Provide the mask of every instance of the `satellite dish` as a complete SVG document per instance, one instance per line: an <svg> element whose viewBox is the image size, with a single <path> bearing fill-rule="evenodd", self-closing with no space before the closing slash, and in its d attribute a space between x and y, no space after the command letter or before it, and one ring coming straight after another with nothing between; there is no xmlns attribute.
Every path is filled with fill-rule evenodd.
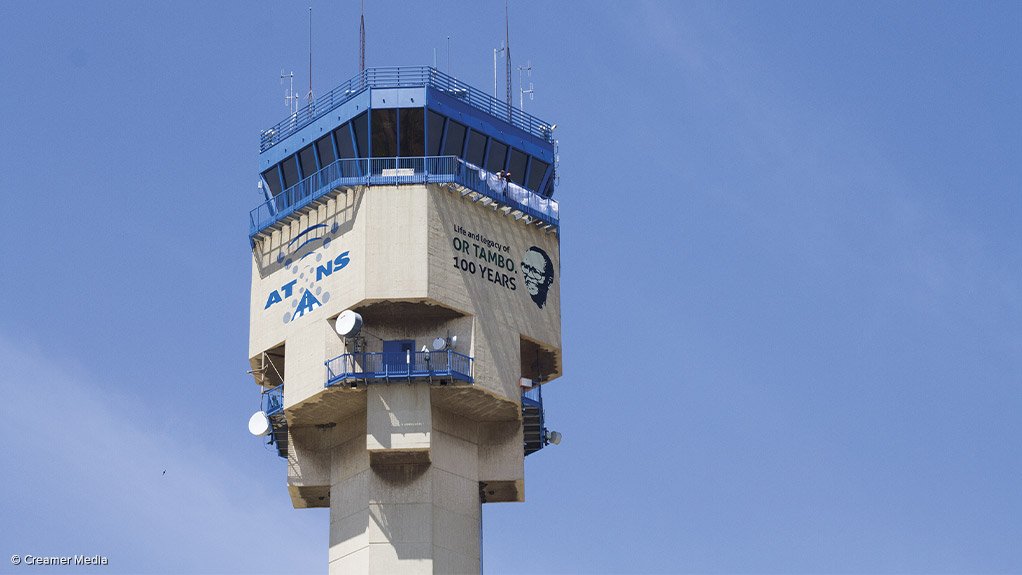
<svg viewBox="0 0 1022 575"><path fill-rule="evenodd" d="M456 335L449 337L449 341L448 343L449 347L453 348L456 346L457 342L457 335Z"/></svg>
<svg viewBox="0 0 1022 575"><path fill-rule="evenodd" d="M271 431L271 426L268 416L262 411L256 411L250 418L248 424L248 428L251 434L255 436L267 436Z"/></svg>
<svg viewBox="0 0 1022 575"><path fill-rule="evenodd" d="M550 431L547 435L547 440L550 444L557 445L561 442L562 434L556 431Z"/></svg>
<svg viewBox="0 0 1022 575"><path fill-rule="evenodd" d="M444 350L447 346L447 340L442 337L438 337L433 340L432 345L432 349L435 351L440 351Z"/></svg>
<svg viewBox="0 0 1022 575"><path fill-rule="evenodd" d="M363 323L361 315L351 310L346 310L337 317L335 324L335 329L338 334L344 337L353 337L359 333L362 327Z"/></svg>

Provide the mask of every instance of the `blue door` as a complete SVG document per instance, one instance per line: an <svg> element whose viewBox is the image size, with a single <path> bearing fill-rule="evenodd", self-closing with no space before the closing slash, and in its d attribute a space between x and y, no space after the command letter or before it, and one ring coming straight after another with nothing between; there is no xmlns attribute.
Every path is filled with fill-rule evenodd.
<svg viewBox="0 0 1022 575"><path fill-rule="evenodd" d="M383 357L385 368L388 373L408 373L410 369L410 365L414 364L415 355L414 350L415 343L414 340L392 340L383 342Z"/></svg>

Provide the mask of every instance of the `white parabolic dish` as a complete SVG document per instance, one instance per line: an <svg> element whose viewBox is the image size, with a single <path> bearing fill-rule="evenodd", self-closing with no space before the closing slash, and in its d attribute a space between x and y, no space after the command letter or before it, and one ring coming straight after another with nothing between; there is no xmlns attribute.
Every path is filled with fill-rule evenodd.
<svg viewBox="0 0 1022 575"><path fill-rule="evenodd" d="M363 323L361 315L356 312L349 310L344 310L337 318L335 324L335 329L338 334L344 337L352 337L358 334L361 328Z"/></svg>
<svg viewBox="0 0 1022 575"><path fill-rule="evenodd" d="M250 418L248 425L250 433L255 436L264 436L269 434L271 430L271 425L269 419L263 411L256 411Z"/></svg>

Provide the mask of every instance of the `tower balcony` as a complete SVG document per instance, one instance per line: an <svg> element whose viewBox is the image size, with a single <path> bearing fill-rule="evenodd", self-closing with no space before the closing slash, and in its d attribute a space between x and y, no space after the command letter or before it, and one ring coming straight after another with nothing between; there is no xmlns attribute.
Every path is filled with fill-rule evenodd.
<svg viewBox="0 0 1022 575"><path fill-rule="evenodd" d="M346 383L353 385L359 383L402 381L406 382L421 381L444 383L455 381L473 383L472 371L473 357L450 350L435 352L363 352L340 355L325 362L327 370L326 387Z"/></svg>
<svg viewBox="0 0 1022 575"><path fill-rule="evenodd" d="M318 205L319 201L333 191L354 188L358 186L413 184L445 184L474 201L503 210L511 217L549 229L559 227L559 206L556 200L542 196L455 156L432 157L358 158L337 160L256 207L250 213L250 239L254 240L259 235L307 207Z"/></svg>

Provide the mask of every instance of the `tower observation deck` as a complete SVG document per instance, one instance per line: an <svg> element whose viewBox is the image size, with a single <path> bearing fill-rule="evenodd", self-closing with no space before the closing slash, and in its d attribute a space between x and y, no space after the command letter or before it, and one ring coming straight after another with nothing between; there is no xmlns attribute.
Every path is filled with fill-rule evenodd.
<svg viewBox="0 0 1022 575"><path fill-rule="evenodd" d="M262 389L261 410L253 416L253 433L263 434L287 462L287 486L294 508L330 507L330 573L477 572L481 571L481 504L525 500L524 459L560 437L546 429L541 387L561 375L559 205L553 198L556 180L554 127L431 67L370 68L260 134L259 172L265 200L249 213L252 266L249 357L255 381Z"/></svg>

